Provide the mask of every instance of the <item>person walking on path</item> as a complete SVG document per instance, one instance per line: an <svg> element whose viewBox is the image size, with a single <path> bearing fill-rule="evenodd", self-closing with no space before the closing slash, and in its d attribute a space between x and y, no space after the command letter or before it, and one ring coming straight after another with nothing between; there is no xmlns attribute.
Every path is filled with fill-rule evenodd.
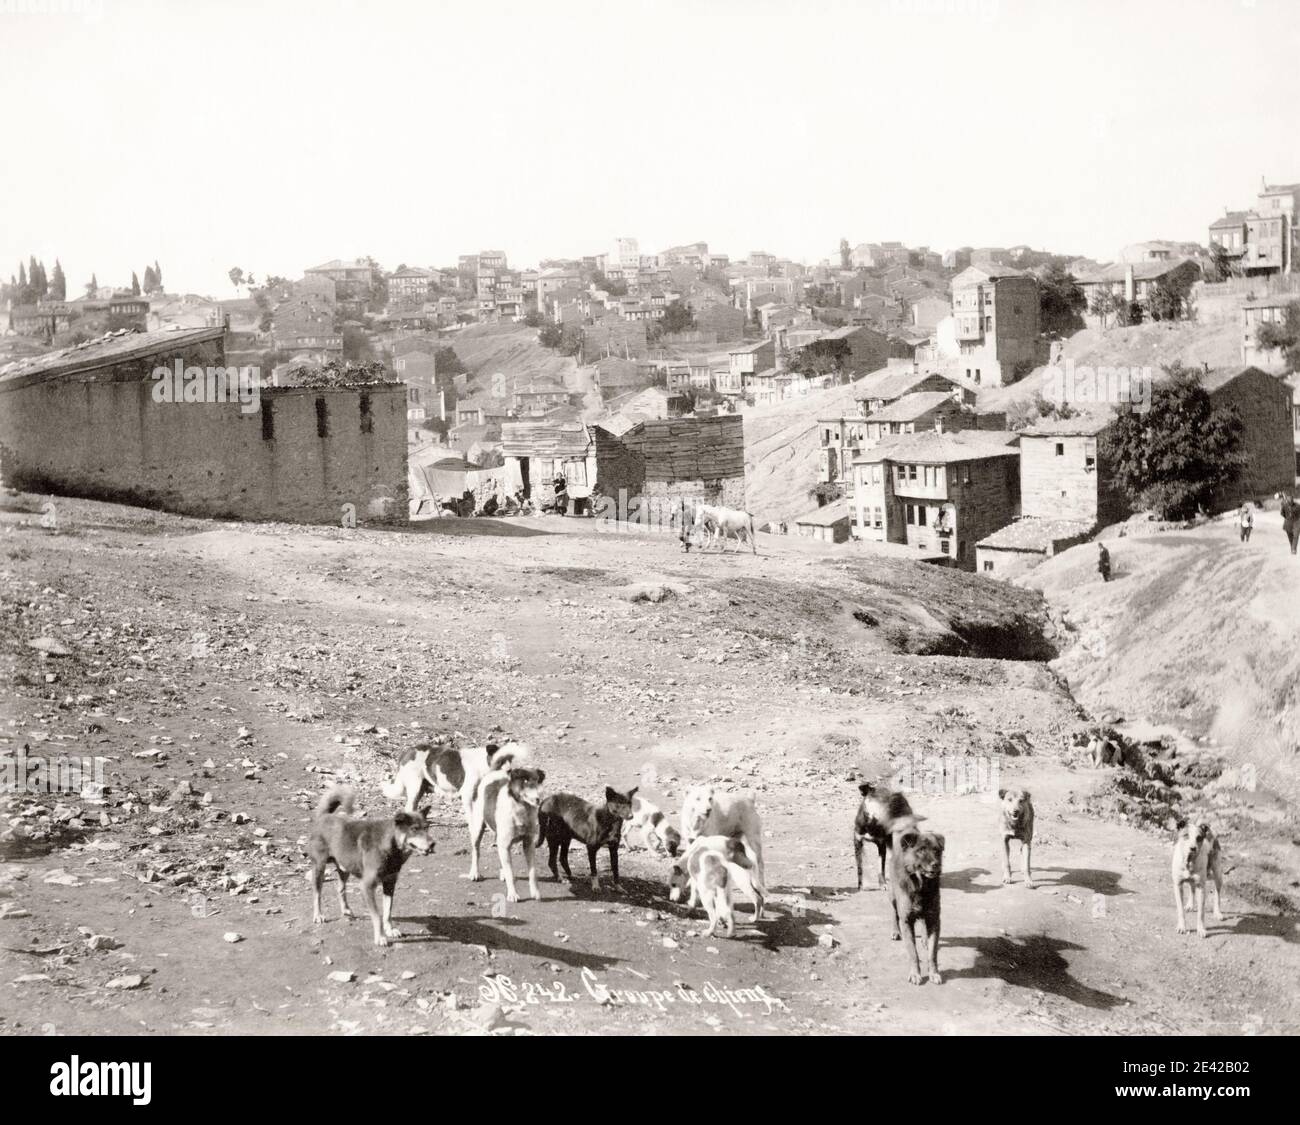
<svg viewBox="0 0 1300 1125"><path fill-rule="evenodd" d="M1248 544L1253 526L1253 514L1249 502L1244 502L1239 513L1240 541Z"/></svg>
<svg viewBox="0 0 1300 1125"><path fill-rule="evenodd" d="M1098 551L1097 568L1102 577L1104 582L1108 582L1111 574L1111 565L1110 556L1108 551L1104 544L1098 543Z"/></svg>

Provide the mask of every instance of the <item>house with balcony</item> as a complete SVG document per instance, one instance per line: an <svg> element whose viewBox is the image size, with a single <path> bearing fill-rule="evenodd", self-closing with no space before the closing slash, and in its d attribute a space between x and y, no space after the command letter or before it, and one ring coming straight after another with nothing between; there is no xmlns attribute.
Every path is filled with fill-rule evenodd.
<svg viewBox="0 0 1300 1125"><path fill-rule="evenodd" d="M1285 370L1286 360L1280 348L1265 348L1259 344L1259 331L1262 324L1285 325L1290 305L1300 304L1300 293L1284 293L1243 301L1241 308L1241 361L1243 365L1253 365L1269 371Z"/></svg>
<svg viewBox="0 0 1300 1125"><path fill-rule="evenodd" d="M1103 319L1110 323L1109 313L1105 318L1096 311L1099 292L1108 292L1116 304L1121 302L1128 306L1138 305L1147 316L1153 292L1162 284L1179 289L1187 289L1202 276L1200 264L1187 258L1153 259L1134 262L1118 262L1076 275L1076 283L1085 296L1084 322L1091 327L1103 326Z"/></svg>
<svg viewBox="0 0 1300 1125"><path fill-rule="evenodd" d="M870 541L904 544L928 556L937 553L953 565L973 572L976 568L975 544L1014 519L1020 512L1018 435L1003 431L946 433L932 432L890 437L854 461L853 537Z"/></svg>

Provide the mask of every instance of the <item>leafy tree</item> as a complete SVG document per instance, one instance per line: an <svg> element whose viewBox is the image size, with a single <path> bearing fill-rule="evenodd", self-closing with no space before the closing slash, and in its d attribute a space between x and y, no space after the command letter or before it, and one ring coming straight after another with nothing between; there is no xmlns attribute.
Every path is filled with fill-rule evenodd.
<svg viewBox="0 0 1300 1125"><path fill-rule="evenodd" d="M228 272L228 276L231 281L233 286L237 289L244 284L244 271L238 267L233 267Z"/></svg>
<svg viewBox="0 0 1300 1125"><path fill-rule="evenodd" d="M841 263L841 268L848 271L851 267L851 248L847 238L841 238L839 245L839 252Z"/></svg>
<svg viewBox="0 0 1300 1125"><path fill-rule="evenodd" d="M163 285L162 272L157 260L155 260L153 267L156 288L161 292Z"/></svg>
<svg viewBox="0 0 1300 1125"><path fill-rule="evenodd" d="M1054 262L1047 267L1040 278L1040 320L1042 331L1061 334L1083 327L1082 315L1087 305L1086 297L1073 275L1068 272L1062 264Z"/></svg>
<svg viewBox="0 0 1300 1125"><path fill-rule="evenodd" d="M563 330L560 325L552 323L541 326L538 333L538 342L543 347L554 350L558 349L563 341Z"/></svg>
<svg viewBox="0 0 1300 1125"><path fill-rule="evenodd" d="M154 292L156 285L152 266L147 264L144 274L143 289L145 293L150 293Z"/></svg>
<svg viewBox="0 0 1300 1125"><path fill-rule="evenodd" d="M1257 342L1260 348L1276 348L1281 350L1288 374L1300 371L1300 301L1287 304L1285 319L1279 323L1261 323L1257 330Z"/></svg>
<svg viewBox="0 0 1300 1125"><path fill-rule="evenodd" d="M1216 281L1222 282L1240 273L1238 264L1227 252L1223 246L1216 242L1212 242L1210 248L1213 266L1213 274Z"/></svg>
<svg viewBox="0 0 1300 1125"><path fill-rule="evenodd" d="M469 374L469 370L452 346L442 346L434 353L435 369L439 376L453 376L461 374Z"/></svg>
<svg viewBox="0 0 1300 1125"><path fill-rule="evenodd" d="M592 275L592 283L599 290L606 292L613 297L625 296L628 292L628 287L625 281L609 279L603 272L597 271Z"/></svg>
<svg viewBox="0 0 1300 1125"><path fill-rule="evenodd" d="M99 287L96 274L92 272L92 277L85 287L87 296L90 297L94 297L97 292Z"/></svg>
<svg viewBox="0 0 1300 1125"><path fill-rule="evenodd" d="M788 363L788 370L811 378L826 375L841 377L848 368L852 353L849 344L843 339L821 339L804 346L793 355Z"/></svg>
<svg viewBox="0 0 1300 1125"><path fill-rule="evenodd" d="M1186 519L1214 505L1216 493L1236 475L1249 459L1243 450L1243 422L1234 404L1215 405L1194 371L1177 362L1165 368L1168 378L1154 386L1149 406L1144 412L1124 403L1103 442L1105 455L1113 467L1117 485L1135 507L1155 510L1162 519Z"/></svg>
<svg viewBox="0 0 1300 1125"><path fill-rule="evenodd" d="M524 315L523 322L527 327L540 328L542 323L540 314L535 308L530 310Z"/></svg>
<svg viewBox="0 0 1300 1125"><path fill-rule="evenodd" d="M568 357L577 355L581 351L583 336L581 329L573 325L566 325L562 331L562 339L557 351L562 356Z"/></svg>
<svg viewBox="0 0 1300 1125"><path fill-rule="evenodd" d="M1193 281L1189 271L1174 276L1172 280L1167 277L1160 278L1153 287L1149 300L1149 311L1153 320L1158 321L1178 320L1189 314L1191 307L1190 297Z"/></svg>
<svg viewBox="0 0 1300 1125"><path fill-rule="evenodd" d="M691 310L679 300L675 300L667 306L664 316L660 322L664 332L673 333L688 331L695 327L695 319Z"/></svg>
<svg viewBox="0 0 1300 1125"><path fill-rule="evenodd" d="M66 278L60 262L57 258L50 283L49 294L52 299L59 301L66 301Z"/></svg>
<svg viewBox="0 0 1300 1125"><path fill-rule="evenodd" d="M131 294L137 296L141 294L141 287L139 279L136 273L133 270L132 274L131 287Z"/></svg>

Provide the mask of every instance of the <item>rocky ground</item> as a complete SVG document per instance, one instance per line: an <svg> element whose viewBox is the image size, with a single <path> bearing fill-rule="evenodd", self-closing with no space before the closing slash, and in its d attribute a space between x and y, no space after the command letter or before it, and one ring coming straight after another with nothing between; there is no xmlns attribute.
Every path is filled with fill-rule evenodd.
<svg viewBox="0 0 1300 1125"><path fill-rule="evenodd" d="M4 697L0 756L102 758L105 790L8 796L0 813L0 1030L12 1032L811 1032L1294 1032L1299 959L1292 907L1237 894L1248 859L1229 847L1225 918L1204 941L1174 933L1165 828L1097 814L1096 795L1115 783L1115 771L1084 768L1076 744L1088 721L1046 664L1055 640L1039 595L960 574L760 535L760 556L684 554L670 537L598 533L585 520L436 521L399 532L213 523L88 502L58 501L56 528L43 527L37 498L17 497L0 511ZM378 789L399 750L434 734L515 736L531 743L550 790L588 795L633 785L674 811L688 785L709 780L754 791L763 819L773 916L754 927L743 903L736 939L701 937L702 917L666 900L662 859L625 850L622 888L590 892L579 853L572 886L542 878L542 902L505 903L495 878L468 883L465 831L452 804L435 805L437 851L409 862L398 888L395 915L406 936L385 950L371 946L367 921L342 922L328 886L325 926L312 926L302 847L314 803L327 783L348 781L371 812L392 810ZM940 985L910 986L881 891L855 891L850 835L858 779L890 776L912 770L917 808L946 839ZM1002 885L993 793L1000 780L1030 787L1038 809L1035 889ZM975 785L946 788L927 774L936 758L977 765Z"/></svg>

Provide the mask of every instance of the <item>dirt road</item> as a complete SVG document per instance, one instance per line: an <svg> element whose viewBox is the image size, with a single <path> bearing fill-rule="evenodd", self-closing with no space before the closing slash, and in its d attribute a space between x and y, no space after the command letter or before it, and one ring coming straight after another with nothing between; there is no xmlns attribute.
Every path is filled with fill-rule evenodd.
<svg viewBox="0 0 1300 1125"><path fill-rule="evenodd" d="M34 501L0 513L6 699L0 754L102 756L108 785L101 802L70 793L8 798L0 824L0 1030L20 1032L534 1032L1295 1032L1296 919L1238 900L1228 850L1226 914L1204 941L1175 934L1164 836L1088 816L1083 799L1106 775L1072 768L1068 746L1084 719L1041 663L907 653L959 611L1011 613L1005 588L965 576L827 555L811 544L760 537L760 557L682 555L675 539L594 533L583 521L441 521L401 533L215 524L91 503L61 502L59 531L42 530ZM542 902L504 903L496 879L468 883L465 832L451 804L436 807L437 852L411 860L398 887L395 915L407 937L385 950L371 946L366 921L342 922L328 887L325 926L312 927L301 845L316 797L333 780L355 784L368 810L391 809L377 788L396 752L437 731L480 741L495 729L530 741L551 791L633 786L675 811L687 785L707 780L753 790L762 814L774 916L754 927L744 903L736 940L701 938L702 918L666 901L663 860L625 850L622 889L591 893L579 853L572 887L541 878ZM946 839L940 985L910 986L882 891L855 892L850 835L858 779L923 773L938 755L984 764L980 791L961 793L923 782L912 803ZM992 793L998 781L1030 787L1038 807L1036 889L1001 885ZM67 656L30 647L43 637Z"/></svg>

